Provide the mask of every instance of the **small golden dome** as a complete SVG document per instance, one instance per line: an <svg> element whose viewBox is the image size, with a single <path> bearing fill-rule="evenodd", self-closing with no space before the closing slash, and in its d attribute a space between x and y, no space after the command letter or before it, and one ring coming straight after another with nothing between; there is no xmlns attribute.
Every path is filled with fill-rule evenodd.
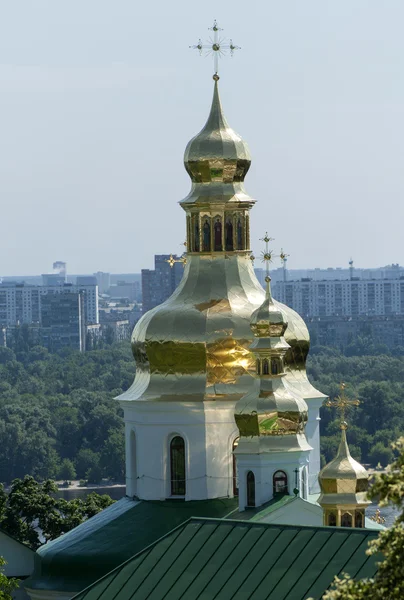
<svg viewBox="0 0 404 600"><path fill-rule="evenodd" d="M264 301L259 308L254 311L251 316L250 325L255 337L282 337L286 330L288 323L284 313L274 303L271 293L270 283L271 279L267 274L266 281L266 295Z"/></svg>
<svg viewBox="0 0 404 600"><path fill-rule="evenodd" d="M346 425L343 423L341 435L341 440L337 456L320 471L319 476L319 482L323 495L336 494L346 494L353 495L367 491L368 487L368 474L366 470L362 465L351 457L346 438Z"/></svg>

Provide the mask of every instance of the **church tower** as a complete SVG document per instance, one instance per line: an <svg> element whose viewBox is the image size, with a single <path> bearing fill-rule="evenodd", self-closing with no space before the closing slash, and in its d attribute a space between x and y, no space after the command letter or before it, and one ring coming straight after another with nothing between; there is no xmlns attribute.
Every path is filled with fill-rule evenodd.
<svg viewBox="0 0 404 600"><path fill-rule="evenodd" d="M237 459L239 490L239 507L241 511L248 507L259 506L278 495L296 493L308 498L307 473L311 448L308 443L304 432L308 414L307 404L303 399L288 388L285 379L285 369L284 360L289 347L284 337L287 321L284 315L274 303L271 293L269 275L267 271L266 282L266 295L263 303L252 315L250 325L255 339L250 347L255 360L255 380L252 389L238 401L235 410L235 418L240 434L240 438L235 453ZM270 257L267 250L264 256ZM265 242L270 241L266 235Z"/></svg>
<svg viewBox="0 0 404 600"><path fill-rule="evenodd" d="M249 347L253 337L250 327L250 316L262 303L266 295L254 274L250 246L250 211L255 203L243 186L251 161L248 145L229 125L224 115L219 94L218 76L216 70L211 108L205 127L187 144L184 159L185 167L191 179L191 192L179 203L185 212L187 243L186 262L181 283L169 299L144 315L135 327L132 337L132 348L136 363L136 377L131 388L118 397L124 412L126 435L126 479L128 496L148 500L158 500L174 497L196 500L233 496L235 490L234 481L233 448L239 435L234 416L236 402L252 388L255 362ZM301 317L291 309L273 301L288 323L285 335L288 346L284 359L285 377L290 388L308 401L312 443L313 485L317 485L320 456L319 452L318 409L325 397L308 382L305 367L309 346L308 330ZM211 50L216 55L221 48L213 43Z"/></svg>
<svg viewBox="0 0 404 600"><path fill-rule="evenodd" d="M365 528L365 508L371 504L367 497L368 483L368 473L362 465L353 459L350 453L346 437L347 424L344 418L345 409L350 405L358 405L359 401L350 401L345 394L345 384L341 384L341 395L334 401L328 401L326 405L336 407L342 412L341 429L341 439L337 455L334 459L321 470L319 477L321 492L318 502L323 509L324 525L361 528Z"/></svg>

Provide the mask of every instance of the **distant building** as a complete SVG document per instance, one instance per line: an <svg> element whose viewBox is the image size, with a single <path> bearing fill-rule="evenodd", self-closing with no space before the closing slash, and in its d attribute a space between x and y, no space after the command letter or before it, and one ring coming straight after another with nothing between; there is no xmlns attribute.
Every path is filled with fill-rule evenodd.
<svg viewBox="0 0 404 600"><path fill-rule="evenodd" d="M61 284L36 286L12 282L4 282L0 284L0 325L13 326L24 323L30 324L34 323L41 324L41 306L42 298L48 295L67 294L76 294L80 291L84 292L84 319L86 324L95 323L99 323L98 298L98 287L96 284L86 285Z"/></svg>
<svg viewBox="0 0 404 600"><path fill-rule="evenodd" d="M168 262L170 255L155 255L155 270L142 269L142 286L143 308L144 313L165 301L175 290L182 278L184 269L182 262L176 262L171 268ZM180 257L174 254L173 258L178 261Z"/></svg>
<svg viewBox="0 0 404 600"><path fill-rule="evenodd" d="M345 349L351 342L355 342L359 337L370 339L376 344L385 344L390 350L399 347L404 348L404 315L391 315L389 316L323 317L312 318L305 320L309 330L312 345L334 346L340 349Z"/></svg>
<svg viewBox="0 0 404 600"><path fill-rule="evenodd" d="M108 291L109 295L113 298L120 299L118 298L127 299L132 302L139 301L141 298L141 292L140 283L136 281L133 282L119 281L110 287Z"/></svg>
<svg viewBox="0 0 404 600"><path fill-rule="evenodd" d="M119 321L110 321L102 325L102 335L107 338L110 334L113 342L119 342L130 339L131 335L131 328L129 320L123 320Z"/></svg>
<svg viewBox="0 0 404 600"><path fill-rule="evenodd" d="M303 318L341 316L349 317L363 315L377 316L390 315L404 315L404 277L397 279L361 279L354 277L348 280L318 281L310 279L302 279L298 281L277 281L273 287L273 294L276 299L297 311Z"/></svg>
<svg viewBox="0 0 404 600"><path fill-rule="evenodd" d="M80 291L76 293L46 294L41 299L41 330L42 344L51 351L56 351L66 347L74 348L80 351L85 351L86 332L84 316L85 296L84 292Z"/></svg>
<svg viewBox="0 0 404 600"><path fill-rule="evenodd" d="M107 293L111 285L111 278L110 273L103 272L99 271L99 272L93 274L96 278L100 294L104 294Z"/></svg>

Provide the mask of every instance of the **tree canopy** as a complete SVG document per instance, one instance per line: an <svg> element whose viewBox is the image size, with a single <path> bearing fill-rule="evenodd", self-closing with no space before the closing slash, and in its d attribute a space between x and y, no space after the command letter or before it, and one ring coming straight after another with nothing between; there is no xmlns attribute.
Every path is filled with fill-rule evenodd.
<svg viewBox="0 0 404 600"><path fill-rule="evenodd" d="M22 543L26 544L35 550L44 543L54 539L72 529L110 505L114 502L108 495L90 494L84 499L78 498L68 501L56 496L58 488L54 481L46 479L43 483L37 482L32 476L25 476L24 479L17 479L13 481L9 493L5 492L4 487L0 484L0 528Z"/></svg>

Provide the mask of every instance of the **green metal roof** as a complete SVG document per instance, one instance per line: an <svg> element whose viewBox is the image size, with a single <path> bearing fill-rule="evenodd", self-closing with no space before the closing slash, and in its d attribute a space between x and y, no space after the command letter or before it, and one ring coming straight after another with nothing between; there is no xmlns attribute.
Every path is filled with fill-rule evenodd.
<svg viewBox="0 0 404 600"><path fill-rule="evenodd" d="M224 517L237 506L238 499L222 499L199 501L168 500L164 501L139 501L123 498L76 528L40 548L37 553L41 556L40 565L25 583L27 588L78 592L98 579L173 529L193 516Z"/></svg>
<svg viewBox="0 0 404 600"><path fill-rule="evenodd" d="M371 577L377 572L376 563L381 557L368 557L365 552L369 541L377 536L376 532L360 529L271 525L253 522L217 519L192 518L168 534L76 596L75 600L195 600L303 600L311 597L319 599L338 574L345 572L356 578Z"/></svg>

